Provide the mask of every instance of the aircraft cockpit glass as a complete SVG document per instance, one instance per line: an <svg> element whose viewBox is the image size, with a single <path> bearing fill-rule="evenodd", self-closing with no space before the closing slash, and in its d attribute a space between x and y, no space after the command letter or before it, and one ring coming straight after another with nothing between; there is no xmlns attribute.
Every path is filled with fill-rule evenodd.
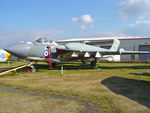
<svg viewBox="0 0 150 113"><path fill-rule="evenodd" d="M46 38L40 38L38 39L34 42L42 44L53 43L53 40L50 40Z"/></svg>

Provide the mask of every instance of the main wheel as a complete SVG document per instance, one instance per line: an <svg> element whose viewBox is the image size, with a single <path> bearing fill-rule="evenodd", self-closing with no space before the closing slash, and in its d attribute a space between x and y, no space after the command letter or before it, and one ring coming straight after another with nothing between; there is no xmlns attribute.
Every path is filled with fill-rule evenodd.
<svg viewBox="0 0 150 113"><path fill-rule="evenodd" d="M90 66L92 67L90 68L96 67L96 61L91 61Z"/></svg>

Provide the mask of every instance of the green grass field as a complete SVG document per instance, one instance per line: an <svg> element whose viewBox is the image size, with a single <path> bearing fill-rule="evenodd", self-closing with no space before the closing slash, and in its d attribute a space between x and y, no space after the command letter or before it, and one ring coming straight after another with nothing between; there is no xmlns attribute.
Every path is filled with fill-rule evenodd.
<svg viewBox="0 0 150 113"><path fill-rule="evenodd" d="M150 113L150 64L142 63L101 63L97 65L100 68L96 69L89 69L89 65L81 65L80 63L76 63L64 64L64 73L61 77L60 65L53 70L47 70L48 65L44 63L40 63L35 65L38 71L33 73L26 72L28 68L23 69L19 71L15 75L14 73L3 76L0 77L0 112L5 113L15 113L17 112L22 113L35 112L44 113L48 112L57 113L89 113L136 113ZM0 64L0 70L8 68L8 65L3 63L4 64ZM21 62L15 62L10 65L17 66L24 63ZM138 80L139 71L141 74L141 81Z"/></svg>

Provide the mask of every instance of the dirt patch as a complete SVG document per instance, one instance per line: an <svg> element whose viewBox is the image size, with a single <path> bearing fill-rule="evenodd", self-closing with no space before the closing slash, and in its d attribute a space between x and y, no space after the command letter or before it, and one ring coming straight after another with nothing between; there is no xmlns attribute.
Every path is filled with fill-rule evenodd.
<svg viewBox="0 0 150 113"><path fill-rule="evenodd" d="M1 90L8 91L18 93L29 95L36 96L44 97L48 98L61 99L71 101L75 101L83 104L84 105L84 109L78 113L92 113L99 112L100 106L101 108L100 104L98 104L94 102L88 100L84 100L76 97L72 97L58 96L48 94L32 91L26 91L21 89L11 88L13 87L3 86L1 84L0 89Z"/></svg>

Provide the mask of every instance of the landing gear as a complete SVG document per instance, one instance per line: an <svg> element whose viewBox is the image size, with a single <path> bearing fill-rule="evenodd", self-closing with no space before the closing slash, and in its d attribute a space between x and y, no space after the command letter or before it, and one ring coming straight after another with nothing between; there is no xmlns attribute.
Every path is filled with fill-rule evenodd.
<svg viewBox="0 0 150 113"><path fill-rule="evenodd" d="M82 59L81 58L82 65L86 65L87 63Z"/></svg>
<svg viewBox="0 0 150 113"><path fill-rule="evenodd" d="M95 60L90 62L91 69L92 68L96 68L96 58Z"/></svg>
<svg viewBox="0 0 150 113"><path fill-rule="evenodd" d="M55 67L56 67L56 63L52 63L52 66Z"/></svg>
<svg viewBox="0 0 150 113"><path fill-rule="evenodd" d="M33 62L29 61L28 64L29 64L31 68L31 72L36 72L36 70L34 66L33 67Z"/></svg>
<svg viewBox="0 0 150 113"><path fill-rule="evenodd" d="M29 66L31 67L31 72L36 72L36 70L34 66L33 65Z"/></svg>
<svg viewBox="0 0 150 113"><path fill-rule="evenodd" d="M90 65L91 67L95 67L96 65L96 61L91 61Z"/></svg>

